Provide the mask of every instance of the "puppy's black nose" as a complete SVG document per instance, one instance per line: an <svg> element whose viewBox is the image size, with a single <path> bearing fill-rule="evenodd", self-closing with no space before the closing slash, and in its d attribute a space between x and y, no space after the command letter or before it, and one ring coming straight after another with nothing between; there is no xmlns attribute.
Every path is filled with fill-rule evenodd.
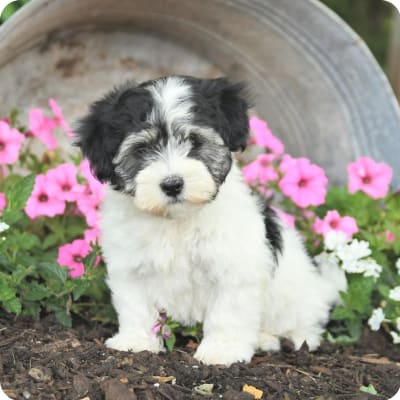
<svg viewBox="0 0 400 400"><path fill-rule="evenodd" d="M178 176L170 176L166 178L160 183L160 186L162 190L167 196L174 197L178 196L182 191L184 184L184 182L182 178Z"/></svg>

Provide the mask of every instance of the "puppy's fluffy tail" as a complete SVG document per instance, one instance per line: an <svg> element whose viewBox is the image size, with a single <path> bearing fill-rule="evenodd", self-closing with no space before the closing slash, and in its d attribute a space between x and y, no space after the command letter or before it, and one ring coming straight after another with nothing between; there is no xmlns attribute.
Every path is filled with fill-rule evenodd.
<svg viewBox="0 0 400 400"><path fill-rule="evenodd" d="M338 266L331 263L323 262L318 262L321 275L328 284L332 294L331 297L333 306L341 303L340 292L347 290L347 281L345 273L343 269Z"/></svg>

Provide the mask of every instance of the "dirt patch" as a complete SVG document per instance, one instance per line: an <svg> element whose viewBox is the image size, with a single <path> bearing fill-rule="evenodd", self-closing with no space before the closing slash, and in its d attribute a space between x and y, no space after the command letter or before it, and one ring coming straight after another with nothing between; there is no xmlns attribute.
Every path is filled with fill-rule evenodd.
<svg viewBox="0 0 400 400"><path fill-rule="evenodd" d="M313 399L317 400L340 399L388 399L396 393L400 386L400 350L385 337L379 334L365 333L362 344L354 348L343 348L325 342L316 353L309 353L305 347L299 352L292 351L290 345L286 343L283 351L276 353L261 353L255 356L250 364L237 363L228 368L202 365L192 358L193 350L181 340L179 349L173 352L157 355L145 352L135 354L110 350L103 345L104 339L113 333L114 328L95 325L78 324L76 329L67 329L54 323L50 318L37 323L23 317L16 320L0 311L0 383L10 398L17 399L64 399L106 400L165 399L169 400L190 399L224 399L231 400L254 399L253 395L243 392L243 386L247 384L262 391L262 399ZM379 395L373 396L360 392L359 387L373 385Z"/></svg>

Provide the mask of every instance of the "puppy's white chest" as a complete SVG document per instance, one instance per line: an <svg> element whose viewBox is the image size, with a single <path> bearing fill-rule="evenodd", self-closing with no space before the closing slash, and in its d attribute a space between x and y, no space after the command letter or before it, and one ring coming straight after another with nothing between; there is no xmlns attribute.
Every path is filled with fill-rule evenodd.
<svg viewBox="0 0 400 400"><path fill-rule="evenodd" d="M146 275L146 284L153 292L157 309L165 309L171 317L186 324L192 324L203 319L206 306L212 292L213 278L211 261L205 257L202 248L202 242L196 234L190 235L186 233L185 238L179 237L156 235L149 248L148 260L137 273Z"/></svg>

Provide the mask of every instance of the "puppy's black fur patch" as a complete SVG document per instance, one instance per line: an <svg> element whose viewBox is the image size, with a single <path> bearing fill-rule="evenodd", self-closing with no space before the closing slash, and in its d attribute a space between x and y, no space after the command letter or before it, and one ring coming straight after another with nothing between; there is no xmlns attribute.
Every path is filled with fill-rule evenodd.
<svg viewBox="0 0 400 400"><path fill-rule="evenodd" d="M231 83L227 78L207 79L199 79L188 77L186 79L190 82L193 89L193 95L192 99L195 104L193 108L194 120L195 124L200 126L211 127L220 134L226 145L230 151L244 150L247 144L249 133L249 124L247 112L250 106L244 83Z"/></svg>
<svg viewBox="0 0 400 400"><path fill-rule="evenodd" d="M281 228L277 220L277 216L275 211L264 202L263 212L265 228L266 228L266 237L273 253L274 258L276 263L278 264L278 255L283 253L283 241L281 232Z"/></svg>
<svg viewBox="0 0 400 400"><path fill-rule="evenodd" d="M81 149L84 156L89 160L95 176L102 182L110 182L117 190L123 184L116 173L112 161L116 154L120 145L128 133L141 130L146 126L145 117L147 113L151 111L153 100L148 90L142 88L138 88L134 83L130 82L122 86L116 88L101 99L91 105L89 114L79 122L76 132L78 136L77 144Z"/></svg>

